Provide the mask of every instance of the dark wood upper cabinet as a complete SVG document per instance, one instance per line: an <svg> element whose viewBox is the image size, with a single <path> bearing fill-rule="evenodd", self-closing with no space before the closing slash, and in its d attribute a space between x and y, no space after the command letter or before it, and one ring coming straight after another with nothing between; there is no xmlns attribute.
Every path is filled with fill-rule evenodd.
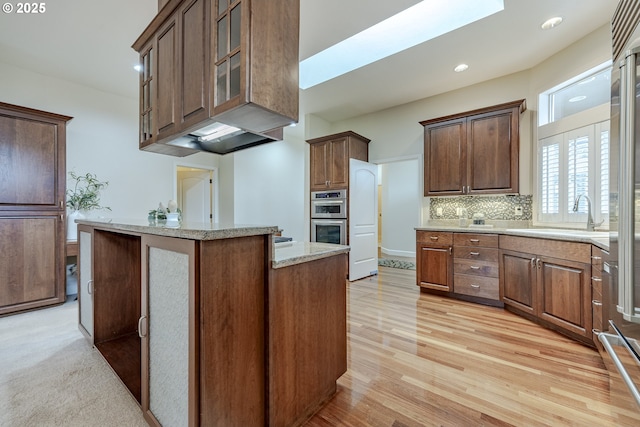
<svg viewBox="0 0 640 427"><path fill-rule="evenodd" d="M0 103L0 251L2 255L0 262L0 315L61 303L65 302L65 239L66 137L66 124L70 117L8 104Z"/></svg>
<svg viewBox="0 0 640 427"><path fill-rule="evenodd" d="M371 140L351 131L347 131L312 139L307 141L310 145L310 191L317 191L349 188L349 159L352 158L368 162L368 145Z"/></svg>
<svg viewBox="0 0 640 427"><path fill-rule="evenodd" d="M184 156L200 151L185 145L169 145L168 143L213 123L221 123L261 134L281 136L281 128L298 121L298 76L299 0L169 0L132 46L139 54L143 70L140 77L140 149L178 156Z"/></svg>
<svg viewBox="0 0 640 427"><path fill-rule="evenodd" d="M419 122L424 128L424 196L478 194L519 193L519 116L526 109L525 99L458 114Z"/></svg>

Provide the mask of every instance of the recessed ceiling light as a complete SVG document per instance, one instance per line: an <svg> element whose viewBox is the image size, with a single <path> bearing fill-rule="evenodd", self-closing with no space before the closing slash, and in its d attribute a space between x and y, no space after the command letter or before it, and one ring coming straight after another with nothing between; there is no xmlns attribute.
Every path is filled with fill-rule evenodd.
<svg viewBox="0 0 640 427"><path fill-rule="evenodd" d="M135 64L137 65L133 65L135 66L133 67L135 71L140 72L141 72L143 68L141 64Z"/></svg>
<svg viewBox="0 0 640 427"><path fill-rule="evenodd" d="M306 89L357 69L427 41L504 10L504 0L447 0L423 0L391 17L372 26L300 62L299 75L299 85L301 89Z"/></svg>
<svg viewBox="0 0 640 427"><path fill-rule="evenodd" d="M563 20L563 18L559 17L553 17L544 22L541 26L542 29L545 30L553 28L561 24Z"/></svg>
<svg viewBox="0 0 640 427"><path fill-rule="evenodd" d="M570 99L569 98L569 102L573 103L574 102L578 102L583 100L587 98L586 96L576 96Z"/></svg>
<svg viewBox="0 0 640 427"><path fill-rule="evenodd" d="M463 63L464 64L460 64L454 68L454 71L457 72L462 72L468 69L468 65Z"/></svg>

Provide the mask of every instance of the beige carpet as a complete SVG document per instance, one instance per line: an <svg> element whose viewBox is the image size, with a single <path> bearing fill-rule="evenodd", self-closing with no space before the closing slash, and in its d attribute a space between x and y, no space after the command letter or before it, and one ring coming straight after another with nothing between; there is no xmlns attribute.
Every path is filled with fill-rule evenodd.
<svg viewBox="0 0 640 427"><path fill-rule="evenodd" d="M70 301L61 306L0 318L0 426L20 427L65 426L75 427L146 426L139 406L96 350L92 348L77 328L78 310L77 301Z"/></svg>

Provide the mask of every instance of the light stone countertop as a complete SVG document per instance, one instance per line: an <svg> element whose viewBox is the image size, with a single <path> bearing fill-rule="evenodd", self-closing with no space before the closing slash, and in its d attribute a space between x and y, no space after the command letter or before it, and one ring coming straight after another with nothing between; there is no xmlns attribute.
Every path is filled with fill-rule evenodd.
<svg viewBox="0 0 640 427"><path fill-rule="evenodd" d="M418 231L441 231L471 233L480 233L509 235L557 240L572 241L593 244L605 250L609 250L610 235L608 231L590 231L577 229L573 229L535 228L537 227L525 228L481 227L461 227L457 226L436 224L432 225L427 225L414 228Z"/></svg>
<svg viewBox="0 0 640 427"><path fill-rule="evenodd" d="M274 254L274 259L271 266L275 269L302 263L324 258L343 253L348 253L350 249L349 246L314 242L284 242L274 244L275 249Z"/></svg>
<svg viewBox="0 0 640 427"><path fill-rule="evenodd" d="M169 226L164 222L152 224L145 220L136 219L90 218L88 219L77 219L75 223L111 230L194 240L212 240L270 234L274 234L280 230L277 226L269 226L246 224L198 223L188 223L182 222L176 227ZM279 268L315 260L349 252L349 246L310 242L284 242L273 244L273 253L272 268Z"/></svg>
<svg viewBox="0 0 640 427"><path fill-rule="evenodd" d="M196 240L211 240L269 234L275 233L280 229L276 226L271 226L247 224L201 223L189 223L181 222L175 227L169 225L165 222L159 222L155 224L150 224L148 220L132 219L98 218L91 218L87 219L76 219L76 223L112 230L117 230L130 232Z"/></svg>

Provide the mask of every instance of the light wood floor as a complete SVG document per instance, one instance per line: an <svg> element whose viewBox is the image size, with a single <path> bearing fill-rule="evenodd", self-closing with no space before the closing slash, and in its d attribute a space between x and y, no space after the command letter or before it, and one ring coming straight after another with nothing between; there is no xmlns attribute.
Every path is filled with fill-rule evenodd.
<svg viewBox="0 0 640 427"><path fill-rule="evenodd" d="M381 268L377 276L350 283L348 287L348 372L339 379L337 395L305 425L315 426L640 426L640 408L620 408L610 403L608 374L598 352L499 308L488 307L420 293L415 283L415 271Z"/></svg>

